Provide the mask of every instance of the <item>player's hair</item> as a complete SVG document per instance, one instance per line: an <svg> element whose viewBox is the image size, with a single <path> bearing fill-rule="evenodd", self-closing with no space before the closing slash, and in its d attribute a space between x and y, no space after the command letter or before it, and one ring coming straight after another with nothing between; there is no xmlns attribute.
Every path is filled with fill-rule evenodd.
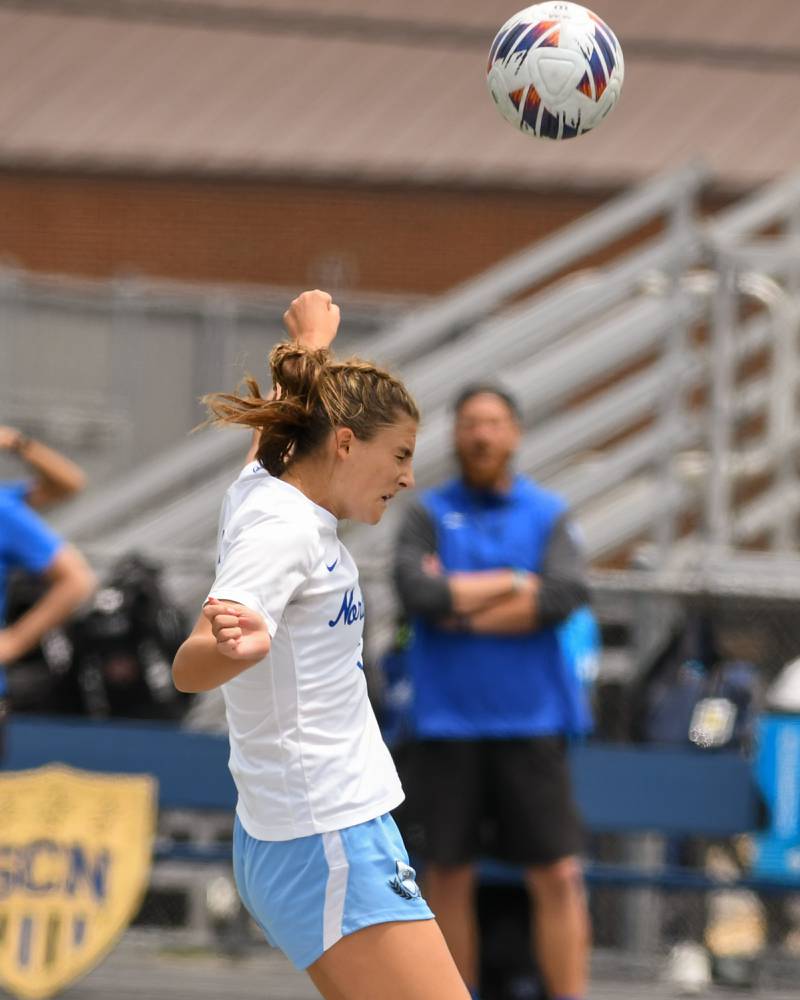
<svg viewBox="0 0 800 1000"><path fill-rule="evenodd" d="M392 425L404 415L419 422L419 411L413 399L401 381L382 368L357 358L340 361L332 359L327 350L313 351L291 343L282 343L273 348L269 360L273 383L278 394L273 398L264 398L255 379L248 375L239 394L213 393L202 397L213 423L247 425L260 432L257 460L272 475L279 476L292 461L313 453L334 428L347 427L360 440L370 440L380 428Z"/></svg>
<svg viewBox="0 0 800 1000"><path fill-rule="evenodd" d="M521 422L522 412L518 401L510 392L496 382L488 381L470 383L462 388L453 402L453 411L457 417L466 403L477 395L486 394L494 395L505 403L515 420Z"/></svg>

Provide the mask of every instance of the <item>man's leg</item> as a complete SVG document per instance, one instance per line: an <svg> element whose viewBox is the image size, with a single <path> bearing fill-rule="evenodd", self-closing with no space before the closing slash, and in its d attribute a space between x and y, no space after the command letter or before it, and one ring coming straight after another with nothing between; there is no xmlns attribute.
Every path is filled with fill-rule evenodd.
<svg viewBox="0 0 800 1000"><path fill-rule="evenodd" d="M556 735L522 740L498 741L494 748L493 777L496 789L504 857L523 866L528 890L534 904L532 924L535 956L551 1000L586 1000L590 935L588 911L578 855L582 848L582 832L572 795L565 741Z"/></svg>
<svg viewBox="0 0 800 1000"><path fill-rule="evenodd" d="M587 997L590 936L590 923L580 863L576 857L566 857L551 864L526 868L526 882L532 901L532 928L534 953L546 987L551 997L583 1000Z"/></svg>
<svg viewBox="0 0 800 1000"><path fill-rule="evenodd" d="M456 965L470 989L475 990L478 978L478 938L473 861L478 855L479 827L482 809L481 746L475 741L448 740L425 740L416 745L404 782L410 797L405 819L408 824L406 843L412 856L417 854L423 862L421 878L424 895L437 920Z"/></svg>
<svg viewBox="0 0 800 1000"><path fill-rule="evenodd" d="M456 965L468 987L475 990L478 979L478 938L475 893L475 870L471 864L459 865L441 865L433 863L426 866L424 880L424 895L437 920Z"/></svg>

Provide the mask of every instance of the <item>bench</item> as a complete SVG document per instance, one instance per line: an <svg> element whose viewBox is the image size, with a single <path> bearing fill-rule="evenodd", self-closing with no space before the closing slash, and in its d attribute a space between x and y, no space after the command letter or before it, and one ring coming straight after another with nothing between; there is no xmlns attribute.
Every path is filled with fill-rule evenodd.
<svg viewBox="0 0 800 1000"><path fill-rule="evenodd" d="M631 851L632 863L617 864L589 861L585 874L588 884L636 889L707 890L729 885L701 871L665 864L661 848L669 837L698 836L721 839L762 828L765 811L751 764L735 752L588 743L571 748L571 763L576 797L589 832L629 835L631 844L647 845L645 850ZM91 771L153 774L158 780L161 817L155 851L154 886L177 879L177 866L230 865L230 846L227 839L237 796L227 768L228 742L225 735L193 732L168 724L121 720L105 721L17 716L9 722L5 770L22 770L56 762ZM734 884L763 892L784 892L800 889L800 879L747 877ZM488 882L519 881L518 869L488 860L482 864L481 878Z"/></svg>

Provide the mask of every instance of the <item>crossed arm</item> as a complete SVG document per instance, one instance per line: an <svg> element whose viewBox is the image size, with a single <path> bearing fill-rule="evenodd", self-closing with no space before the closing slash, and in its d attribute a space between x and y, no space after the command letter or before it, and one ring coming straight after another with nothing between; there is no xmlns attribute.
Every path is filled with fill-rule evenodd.
<svg viewBox="0 0 800 1000"><path fill-rule="evenodd" d="M588 598L582 555L572 537L567 519L563 518L555 525L545 555L540 573L523 573L509 569L445 574L436 555L436 535L434 523L423 506L417 505L409 510L398 539L395 567L395 582L405 611L411 617L423 617L446 629L462 630L480 634L521 634L559 623Z"/></svg>

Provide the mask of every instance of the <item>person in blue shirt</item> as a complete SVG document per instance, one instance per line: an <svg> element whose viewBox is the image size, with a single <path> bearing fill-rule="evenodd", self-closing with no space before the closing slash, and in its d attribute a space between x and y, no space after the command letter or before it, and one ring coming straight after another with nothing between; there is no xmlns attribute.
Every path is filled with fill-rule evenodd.
<svg viewBox="0 0 800 1000"><path fill-rule="evenodd" d="M35 647L46 632L60 624L90 595L95 585L94 575L79 552L53 532L34 509L45 507L71 495L83 487L83 475L78 467L46 446L25 436L15 429L3 426L0 430L0 449L15 454L26 462L35 475L31 481L0 481L0 706L6 705L5 668ZM6 596L9 574L18 568L43 577L48 587L39 600L11 625L6 625Z"/></svg>
<svg viewBox="0 0 800 1000"><path fill-rule="evenodd" d="M412 633L406 655L413 691L412 721L416 740L414 770L416 787L409 788L418 852L425 862L425 890L461 973L476 997L478 963L475 900L475 861L486 852L521 865L533 904L534 952L549 996L555 1000L586 1000L589 923L580 862L581 828L572 797L566 755L566 737L587 728L588 716L581 708L578 672L566 662L562 624L588 601L584 562L564 501L512 470L521 432L517 402L499 386L482 382L463 389L455 404L455 448L461 474L456 478L422 494L407 512L396 543L394 582Z"/></svg>
<svg viewBox="0 0 800 1000"><path fill-rule="evenodd" d="M0 482L0 486L15 489L23 495L26 503L35 510L44 510L73 497L85 488L85 475L78 465L41 441L28 436L18 429L7 425L0 425L0 451L14 456L25 464L29 477L23 482Z"/></svg>

